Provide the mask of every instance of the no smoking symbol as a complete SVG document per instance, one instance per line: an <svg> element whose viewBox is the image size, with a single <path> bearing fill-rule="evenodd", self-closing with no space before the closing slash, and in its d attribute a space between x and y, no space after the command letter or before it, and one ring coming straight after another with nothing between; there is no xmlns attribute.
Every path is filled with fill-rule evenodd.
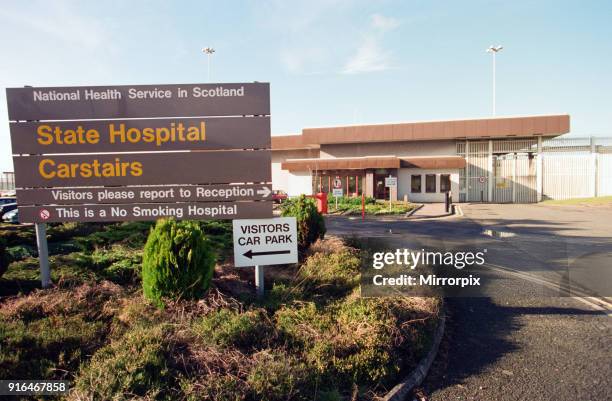
<svg viewBox="0 0 612 401"><path fill-rule="evenodd" d="M39 215L41 219L46 220L50 217L50 213L47 209L43 209L39 211Z"/></svg>

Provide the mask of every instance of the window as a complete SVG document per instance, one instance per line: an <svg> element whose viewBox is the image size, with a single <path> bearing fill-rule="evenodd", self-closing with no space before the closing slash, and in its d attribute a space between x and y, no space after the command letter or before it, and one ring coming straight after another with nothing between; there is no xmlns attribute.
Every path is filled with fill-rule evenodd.
<svg viewBox="0 0 612 401"><path fill-rule="evenodd" d="M356 187L356 176L349 176L348 179L349 183L348 187L348 191L347 195L351 195L355 193L356 193L357 188Z"/></svg>
<svg viewBox="0 0 612 401"><path fill-rule="evenodd" d="M436 191L436 175L434 174L427 174L426 177L426 192L429 193L435 193Z"/></svg>
<svg viewBox="0 0 612 401"><path fill-rule="evenodd" d="M422 192L421 188L421 175L412 175L411 178L411 192L414 193L420 193Z"/></svg>
<svg viewBox="0 0 612 401"><path fill-rule="evenodd" d="M327 193L330 192L330 176L322 176L321 179L321 192Z"/></svg>
<svg viewBox="0 0 612 401"><path fill-rule="evenodd" d="M444 193L451 190L450 174L441 174L440 177L440 193Z"/></svg>

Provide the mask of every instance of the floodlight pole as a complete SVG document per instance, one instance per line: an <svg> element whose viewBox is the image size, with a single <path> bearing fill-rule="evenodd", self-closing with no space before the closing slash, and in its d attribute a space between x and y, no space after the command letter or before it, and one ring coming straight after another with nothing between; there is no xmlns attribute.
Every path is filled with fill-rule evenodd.
<svg viewBox="0 0 612 401"><path fill-rule="evenodd" d="M499 45L497 46L490 46L486 51L490 53L492 53L493 61L492 59L493 75L493 86L492 84L493 94L492 104L493 106L493 116L497 115L496 114L496 54L503 49L503 46Z"/></svg>
<svg viewBox="0 0 612 401"><path fill-rule="evenodd" d="M211 57L214 52L215 54L215 49L211 47L207 47L202 49L202 50L207 56L207 80L209 84L210 82L210 67Z"/></svg>
<svg viewBox="0 0 612 401"><path fill-rule="evenodd" d="M496 52L493 52L493 101L492 99L493 105L493 116L497 115L496 114ZM209 79L210 81L210 76Z"/></svg>

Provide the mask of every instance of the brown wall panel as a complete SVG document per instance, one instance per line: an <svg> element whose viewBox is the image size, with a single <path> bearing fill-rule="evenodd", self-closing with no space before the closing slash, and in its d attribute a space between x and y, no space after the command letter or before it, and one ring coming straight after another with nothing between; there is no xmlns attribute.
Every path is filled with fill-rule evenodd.
<svg viewBox="0 0 612 401"><path fill-rule="evenodd" d="M423 122L342 127L320 128L307 128L303 130L304 142L314 144L328 144L378 142L424 140L437 140L461 138L479 138L513 136L555 135L559 135L569 132L569 115L553 115L551 116L516 117L442 121L436 122ZM344 134L346 129L353 133L347 138ZM388 137L388 127L392 127L391 137ZM552 119L548 124L546 119Z"/></svg>

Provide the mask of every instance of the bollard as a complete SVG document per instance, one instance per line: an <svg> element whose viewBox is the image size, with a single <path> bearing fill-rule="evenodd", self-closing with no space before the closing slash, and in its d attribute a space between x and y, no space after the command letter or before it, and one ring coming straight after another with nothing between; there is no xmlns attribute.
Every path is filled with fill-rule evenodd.
<svg viewBox="0 0 612 401"><path fill-rule="evenodd" d="M449 191L446 191L445 194L445 212L448 213L449 213L450 207L450 195Z"/></svg>

